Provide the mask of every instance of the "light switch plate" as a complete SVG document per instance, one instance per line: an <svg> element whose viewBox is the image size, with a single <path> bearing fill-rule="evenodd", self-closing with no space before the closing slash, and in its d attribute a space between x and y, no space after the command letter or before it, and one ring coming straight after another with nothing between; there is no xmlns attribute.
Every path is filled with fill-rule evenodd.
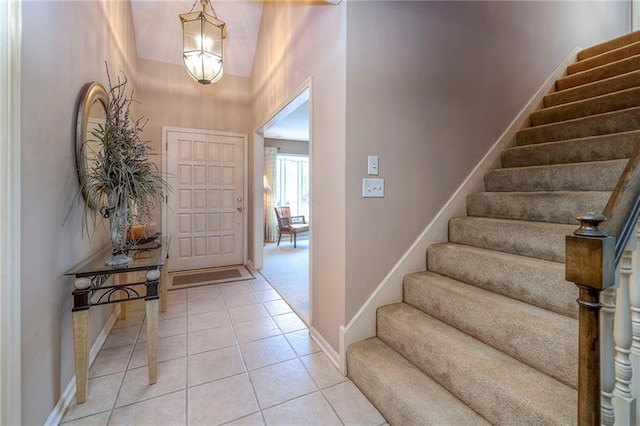
<svg viewBox="0 0 640 426"><path fill-rule="evenodd" d="M379 173L379 160L378 156L368 156L368 175L376 175L376 177Z"/></svg>
<svg viewBox="0 0 640 426"><path fill-rule="evenodd" d="M362 196L365 198L380 198L384 197L384 179L378 178L363 178Z"/></svg>

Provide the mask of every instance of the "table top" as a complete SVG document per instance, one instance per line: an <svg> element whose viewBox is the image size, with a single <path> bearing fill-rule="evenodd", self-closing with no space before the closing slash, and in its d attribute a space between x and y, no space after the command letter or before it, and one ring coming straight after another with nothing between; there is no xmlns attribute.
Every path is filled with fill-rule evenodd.
<svg viewBox="0 0 640 426"><path fill-rule="evenodd" d="M163 266L166 261L170 241L170 237L161 237L157 240L146 244L132 246L129 250L128 256L134 259L131 263L124 265L110 266L106 265L106 261L112 257L112 247L111 244L100 251L67 271L63 275L74 275L79 278L80 277L129 272L154 269Z"/></svg>

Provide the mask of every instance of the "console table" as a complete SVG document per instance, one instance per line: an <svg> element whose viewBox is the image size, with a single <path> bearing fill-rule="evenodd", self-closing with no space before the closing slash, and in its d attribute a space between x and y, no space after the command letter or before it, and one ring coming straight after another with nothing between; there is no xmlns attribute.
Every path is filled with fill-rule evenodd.
<svg viewBox="0 0 640 426"><path fill-rule="evenodd" d="M88 346L89 310L93 306L115 303L121 303L122 310L126 316L125 302L138 299L145 299L149 380L149 385L157 382L157 337L159 310L166 311L167 291L166 273L168 268L163 268L168 256L169 238L162 237L155 241L145 244L134 246L129 249L129 256L135 260L127 265L110 267L104 263L111 258L111 245L66 272L64 275L75 276L73 296L73 326L77 399L78 404L85 402L87 397L89 350ZM146 280L129 282L119 279L120 275L145 270ZM110 276L114 277L111 284L105 284Z"/></svg>

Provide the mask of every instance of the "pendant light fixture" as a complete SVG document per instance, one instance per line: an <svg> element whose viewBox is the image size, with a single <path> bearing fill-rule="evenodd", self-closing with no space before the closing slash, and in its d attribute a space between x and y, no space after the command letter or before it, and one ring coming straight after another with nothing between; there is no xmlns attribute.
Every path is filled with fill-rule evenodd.
<svg viewBox="0 0 640 426"><path fill-rule="evenodd" d="M191 12L179 15L182 24L183 34L183 57L186 68L192 77L200 83L205 85L219 81L223 74L223 41L226 36L226 26L224 22L218 19L210 0L195 0ZM202 4L202 11L198 12L193 11L198 1ZM211 10L211 14L205 13L207 4Z"/></svg>

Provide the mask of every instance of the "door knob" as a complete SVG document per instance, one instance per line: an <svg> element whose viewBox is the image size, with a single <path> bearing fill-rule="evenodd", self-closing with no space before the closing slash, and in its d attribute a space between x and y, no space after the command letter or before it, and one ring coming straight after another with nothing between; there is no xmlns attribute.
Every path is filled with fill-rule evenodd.
<svg viewBox="0 0 640 426"><path fill-rule="evenodd" d="M243 210L243 206L238 206L237 209L238 211L242 211Z"/></svg>

